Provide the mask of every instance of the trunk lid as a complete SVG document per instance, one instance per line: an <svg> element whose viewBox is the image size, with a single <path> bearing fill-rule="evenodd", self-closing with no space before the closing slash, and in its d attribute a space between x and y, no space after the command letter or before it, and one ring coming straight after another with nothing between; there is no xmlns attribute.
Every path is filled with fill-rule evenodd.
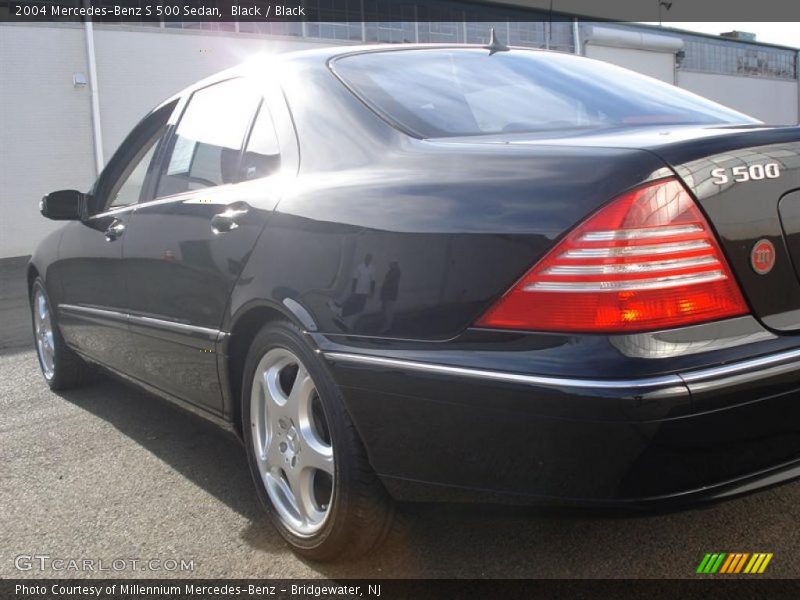
<svg viewBox="0 0 800 600"><path fill-rule="evenodd" d="M770 129L728 129L718 135L652 145L648 148L670 165L697 199L716 232L733 271L754 313L767 327L782 331L794 331L800 328L800 191L800 127Z"/></svg>
<svg viewBox="0 0 800 600"><path fill-rule="evenodd" d="M623 148L647 150L661 158L679 177L696 198L715 231L742 290L755 315L769 328L782 331L800 331L800 127L749 126L675 126L637 127L596 131L576 131L572 133L514 134L460 138L459 142L518 145ZM753 264L755 254L765 249L762 239L772 244L774 263L768 272L760 272Z"/></svg>

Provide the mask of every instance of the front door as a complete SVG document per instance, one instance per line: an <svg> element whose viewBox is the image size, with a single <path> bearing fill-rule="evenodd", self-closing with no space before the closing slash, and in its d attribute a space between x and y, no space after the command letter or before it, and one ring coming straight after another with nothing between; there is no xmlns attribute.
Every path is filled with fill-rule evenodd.
<svg viewBox="0 0 800 600"><path fill-rule="evenodd" d="M230 294L275 202L264 201L269 194L259 182L247 181L254 172L243 150L262 96L246 79L229 79L193 92L167 145L155 191L155 199L136 207L126 237L124 251L133 356L129 367L137 377L167 393L217 413L222 412L222 396L217 372L216 345L223 334L219 330Z"/></svg>
<svg viewBox="0 0 800 600"><path fill-rule="evenodd" d="M126 314L127 294L124 270L122 265L123 247L132 211L145 193L145 184L156 163L155 158L165 134L168 119L175 106L174 102L159 108L142 120L120 146L91 190L87 218L71 223L64 230L58 258L51 273L58 289L58 310L61 329L67 343L92 358L112 368L124 371L129 358L128 331Z"/></svg>

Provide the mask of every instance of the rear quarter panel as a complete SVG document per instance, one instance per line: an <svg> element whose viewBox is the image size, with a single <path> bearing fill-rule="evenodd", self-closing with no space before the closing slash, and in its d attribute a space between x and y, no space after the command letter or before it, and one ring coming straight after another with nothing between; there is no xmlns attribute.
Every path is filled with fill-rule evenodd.
<svg viewBox="0 0 800 600"><path fill-rule="evenodd" d="M626 150L518 149L499 147L479 151L413 140L402 140L385 149L372 165L335 172L304 172L269 220L233 294L231 308L232 315L256 296L281 304L288 298L302 306L312 317L316 330L322 333L440 340L450 338L469 325L573 225L623 190L651 176L662 164L647 152ZM348 306L354 273L370 254L376 291L354 314L337 315L331 305ZM389 324L381 293L394 261L401 272Z"/></svg>
<svg viewBox="0 0 800 600"><path fill-rule="evenodd" d="M417 140L399 132L373 113L332 74L323 60L303 57L288 61L280 71L282 85L298 137L300 164L297 180L286 187L233 292L227 326L255 302L301 307L310 328L324 334L436 340L450 339L466 328L571 227L622 191L656 175L664 176L664 163L651 153L636 149L514 145ZM364 302L352 302L353 273L369 254L375 293ZM395 294L382 293L393 261L400 272Z"/></svg>

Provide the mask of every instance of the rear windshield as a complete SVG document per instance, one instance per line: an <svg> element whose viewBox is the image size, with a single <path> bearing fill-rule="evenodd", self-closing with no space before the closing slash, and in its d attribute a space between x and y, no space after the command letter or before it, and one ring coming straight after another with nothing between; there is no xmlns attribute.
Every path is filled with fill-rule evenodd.
<svg viewBox="0 0 800 600"><path fill-rule="evenodd" d="M720 124L754 124L756 120L676 87L606 63L558 53L517 50L489 55L485 49L422 49L363 53L338 58L333 65L334 72L380 115L414 135L425 138L524 132L542 132L572 129L595 129L637 125Z"/></svg>

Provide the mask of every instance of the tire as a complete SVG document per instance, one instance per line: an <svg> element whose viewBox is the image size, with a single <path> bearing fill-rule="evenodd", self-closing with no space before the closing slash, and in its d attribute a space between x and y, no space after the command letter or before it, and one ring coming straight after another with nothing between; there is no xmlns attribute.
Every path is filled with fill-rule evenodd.
<svg viewBox="0 0 800 600"><path fill-rule="evenodd" d="M41 278L37 276L32 285L30 291L31 314L37 357L45 380L51 390L65 390L80 387L94 380L95 371L73 351L67 347L60 332L56 315L52 308L45 286Z"/></svg>
<svg viewBox="0 0 800 600"><path fill-rule="evenodd" d="M394 504L370 466L363 445L346 411L339 391L323 362L309 346L300 330L288 322L273 322L264 326L255 337L246 360L242 390L243 434L250 468L259 498L282 536L297 553L311 560L324 561L358 557L378 547L384 540L391 527L394 516Z"/></svg>

